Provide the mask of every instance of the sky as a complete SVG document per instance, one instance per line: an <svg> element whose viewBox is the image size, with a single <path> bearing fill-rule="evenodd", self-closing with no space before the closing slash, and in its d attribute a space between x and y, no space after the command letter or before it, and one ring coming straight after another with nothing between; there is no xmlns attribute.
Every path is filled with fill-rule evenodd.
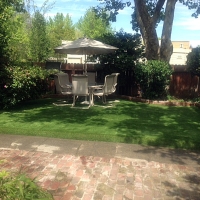
<svg viewBox="0 0 200 200"><path fill-rule="evenodd" d="M185 6L177 2L176 6L173 25L171 40L174 41L190 41L191 47L195 47L200 44L200 15L198 19L191 17L192 11ZM95 7L101 3L96 0L49 0L49 4L50 3L54 2L52 9L48 11L47 16L53 17L57 12L65 14L63 15L69 14L74 24L82 17L83 17L87 9L91 7ZM129 33L133 33L131 23L130 24L132 10L131 8L127 8L121 11L120 11L117 17L117 21L111 24L114 30L118 31L122 28L125 32ZM162 29L162 24L159 24L157 30L158 37L161 37ZM35 0L35 4L40 7L43 0Z"/></svg>

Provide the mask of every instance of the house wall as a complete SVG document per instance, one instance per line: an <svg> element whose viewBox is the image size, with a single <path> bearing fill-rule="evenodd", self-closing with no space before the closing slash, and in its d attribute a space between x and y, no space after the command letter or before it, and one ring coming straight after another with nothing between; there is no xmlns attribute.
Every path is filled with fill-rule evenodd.
<svg viewBox="0 0 200 200"><path fill-rule="evenodd" d="M180 49L178 48L183 49L190 49L191 47L190 46L190 42L188 41L172 41L173 47L173 48L178 49L176 48Z"/></svg>
<svg viewBox="0 0 200 200"><path fill-rule="evenodd" d="M191 51L190 42L188 41L172 41L173 47L173 53L170 60L170 64L173 65L185 65L187 60L187 56Z"/></svg>

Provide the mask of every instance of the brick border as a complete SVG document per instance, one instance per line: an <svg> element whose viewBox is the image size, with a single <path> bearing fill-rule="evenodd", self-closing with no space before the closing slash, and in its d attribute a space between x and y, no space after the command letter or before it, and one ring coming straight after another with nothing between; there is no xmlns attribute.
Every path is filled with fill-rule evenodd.
<svg viewBox="0 0 200 200"><path fill-rule="evenodd" d="M188 101L179 102L174 100L172 101L153 100L138 98L140 97L134 97L122 95L116 95L115 94L108 96L111 98L115 98L117 97L122 99L129 100L131 101L144 103L157 105L174 106L179 106L192 107L196 107L200 108L200 103L186 102ZM64 95L60 94L48 94L50 95L45 95L41 97L43 98L67 98Z"/></svg>
<svg viewBox="0 0 200 200"><path fill-rule="evenodd" d="M200 108L200 103L186 102L187 101L182 102L174 101L170 101L154 100L142 99L142 98L127 96L123 95L119 95L121 96L117 96L123 99L129 100L131 101L144 103L151 104L159 105L172 106L179 106L192 107L194 106Z"/></svg>

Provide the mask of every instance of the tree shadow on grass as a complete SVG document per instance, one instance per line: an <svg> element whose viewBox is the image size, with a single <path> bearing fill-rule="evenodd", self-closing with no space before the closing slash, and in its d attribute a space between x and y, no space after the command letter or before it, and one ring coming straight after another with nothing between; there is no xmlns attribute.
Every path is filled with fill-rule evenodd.
<svg viewBox="0 0 200 200"><path fill-rule="evenodd" d="M118 136L124 138L124 142L129 143L133 143L137 139L139 144L142 144L156 146L166 146L174 148L200 149L200 125L199 121L200 117L200 113L198 108L181 107L159 106L137 103L133 105L129 104L122 105L121 103L118 107L118 115L127 114L127 118L119 122L116 122L113 128L118 128L119 131Z"/></svg>
<svg viewBox="0 0 200 200"><path fill-rule="evenodd" d="M199 136L200 125L199 121L200 113L198 108L178 107L158 106L141 103L138 103L122 100L113 107L106 109L99 107L92 107L89 109L84 110L78 109L71 109L70 106L54 106L53 103L58 101L55 99L44 99L40 100L27 102L11 110L8 114L9 116L18 122L23 123L31 123L40 126L42 123L45 127L49 123L55 123L55 129L58 124L63 128L70 126L75 130L78 123L83 128L82 132L89 127L94 127L94 134L98 128L104 128L101 130L106 130L113 133L114 137L116 137L118 141L126 143L132 143L146 145L179 148L187 147L189 149L200 149L200 134ZM80 129L76 131L82 131Z"/></svg>

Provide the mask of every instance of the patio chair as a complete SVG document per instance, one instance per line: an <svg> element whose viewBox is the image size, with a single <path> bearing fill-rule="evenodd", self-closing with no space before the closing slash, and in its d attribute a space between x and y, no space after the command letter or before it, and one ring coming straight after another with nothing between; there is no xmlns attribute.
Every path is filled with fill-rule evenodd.
<svg viewBox="0 0 200 200"><path fill-rule="evenodd" d="M94 72L87 72L88 78L88 85L96 85L96 73Z"/></svg>
<svg viewBox="0 0 200 200"><path fill-rule="evenodd" d="M114 87L114 81L115 75L106 75L105 77L104 84L101 89L100 89L93 91L93 95L96 96L100 97L101 95L102 99L102 102L105 103L106 103L106 96L110 95L111 94L115 92L113 91L115 91L113 87Z"/></svg>
<svg viewBox="0 0 200 200"><path fill-rule="evenodd" d="M72 88L73 102L72 107L74 107L76 101L79 96L84 96L86 97L90 95L89 93L88 86L88 76L86 75L72 75ZM90 107L90 103L89 101L89 106L87 107Z"/></svg>
<svg viewBox="0 0 200 200"><path fill-rule="evenodd" d="M113 73L110 75L115 75L114 79L113 88L113 94L116 90L116 89L118 77L120 74L121 73Z"/></svg>
<svg viewBox="0 0 200 200"><path fill-rule="evenodd" d="M69 99L69 95L71 95L72 93L72 86L70 82L69 81L69 77L67 73L57 73L59 74L55 74L54 78L56 87L56 92L60 93L64 95L67 95Z"/></svg>

